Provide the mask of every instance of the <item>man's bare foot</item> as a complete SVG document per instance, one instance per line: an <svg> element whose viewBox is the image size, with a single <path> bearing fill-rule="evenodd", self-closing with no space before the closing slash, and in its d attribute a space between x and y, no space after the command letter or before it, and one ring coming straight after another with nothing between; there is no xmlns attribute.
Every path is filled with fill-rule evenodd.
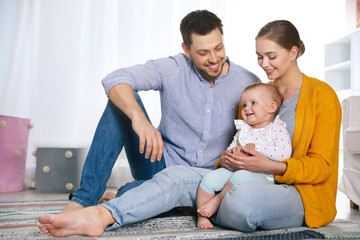
<svg viewBox="0 0 360 240"><path fill-rule="evenodd" d="M41 223L37 226L42 232L50 236L62 237L66 236L75 235L100 236L104 231L107 226L115 222L110 211L105 208L101 206L93 206L85 208L68 212L55 215L40 216L37 220Z"/></svg>
<svg viewBox="0 0 360 240"><path fill-rule="evenodd" d="M113 192L107 192L103 194L103 195L98 202L98 204L99 204L110 201L111 200L115 198L116 194Z"/></svg>
<svg viewBox="0 0 360 240"><path fill-rule="evenodd" d="M199 228L206 229L213 228L213 225L208 218L204 217L200 215L198 215L197 226Z"/></svg>
<svg viewBox="0 0 360 240"><path fill-rule="evenodd" d="M83 209L84 207L78 203L76 202L71 202L60 212L63 213L70 212L76 210Z"/></svg>
<svg viewBox="0 0 360 240"><path fill-rule="evenodd" d="M216 196L212 198L203 205L198 208L197 212L202 216L207 218L212 216L218 209L221 203L221 202L217 196Z"/></svg>

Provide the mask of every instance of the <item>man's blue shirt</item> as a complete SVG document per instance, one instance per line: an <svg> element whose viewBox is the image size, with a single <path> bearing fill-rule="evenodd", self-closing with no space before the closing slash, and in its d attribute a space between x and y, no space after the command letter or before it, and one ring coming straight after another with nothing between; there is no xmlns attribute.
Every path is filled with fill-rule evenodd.
<svg viewBox="0 0 360 240"><path fill-rule="evenodd" d="M167 167L174 165L186 165L213 169L217 160L230 143L235 132L233 121L236 117L241 94L244 88L260 81L257 76L240 66L230 62L229 72L217 78L213 87L201 76L194 66L192 60L182 53L171 57L148 61L144 64L117 70L107 75L102 82L107 94L112 87L121 83L126 83L132 86L135 91L155 90L160 92L161 110L162 115L158 129L162 135L164 143L164 155Z"/></svg>

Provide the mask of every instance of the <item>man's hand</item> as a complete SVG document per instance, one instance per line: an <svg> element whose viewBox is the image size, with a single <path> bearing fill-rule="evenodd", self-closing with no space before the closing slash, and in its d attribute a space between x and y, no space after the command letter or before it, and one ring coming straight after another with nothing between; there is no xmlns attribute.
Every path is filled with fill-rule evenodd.
<svg viewBox="0 0 360 240"><path fill-rule="evenodd" d="M145 158L149 158L151 153L151 157L150 161L153 162L156 160L160 161L162 157L164 149L163 140L160 132L146 119L134 119L132 122L132 126L134 131L136 132L139 137L139 150L141 154L145 152ZM146 150L145 148L146 145Z"/></svg>
<svg viewBox="0 0 360 240"><path fill-rule="evenodd" d="M164 148L162 137L160 133L147 119L145 114L136 100L134 95L134 91L131 85L125 84L119 84L111 88L109 92L109 97L113 103L129 117L132 122L132 127L134 131L139 137L139 150L141 154L145 152L145 158L149 158L150 154L152 155L150 161L154 162L156 158L159 162L161 160Z"/></svg>

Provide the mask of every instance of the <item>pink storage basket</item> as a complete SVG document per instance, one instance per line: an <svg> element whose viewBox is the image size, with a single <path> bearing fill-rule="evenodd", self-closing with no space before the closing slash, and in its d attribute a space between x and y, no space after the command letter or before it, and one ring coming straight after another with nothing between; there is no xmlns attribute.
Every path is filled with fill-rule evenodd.
<svg viewBox="0 0 360 240"><path fill-rule="evenodd" d="M22 191L24 187L25 170L28 140L30 124L30 120L20 118L4 116L0 116L0 192L9 192Z"/></svg>

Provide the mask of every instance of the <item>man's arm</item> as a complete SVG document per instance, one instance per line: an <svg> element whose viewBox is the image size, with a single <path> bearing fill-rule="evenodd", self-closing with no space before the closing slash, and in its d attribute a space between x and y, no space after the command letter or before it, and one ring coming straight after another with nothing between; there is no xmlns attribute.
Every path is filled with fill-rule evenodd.
<svg viewBox="0 0 360 240"><path fill-rule="evenodd" d="M134 95L134 91L132 87L128 84L119 84L112 87L109 91L109 97L113 103L129 117L132 122L132 127L135 132L139 137L140 153L143 153L146 145L145 156L147 158L151 155L150 161L154 162L156 158L158 161L161 160L164 148L162 137L159 131L149 122L140 106L137 102Z"/></svg>

